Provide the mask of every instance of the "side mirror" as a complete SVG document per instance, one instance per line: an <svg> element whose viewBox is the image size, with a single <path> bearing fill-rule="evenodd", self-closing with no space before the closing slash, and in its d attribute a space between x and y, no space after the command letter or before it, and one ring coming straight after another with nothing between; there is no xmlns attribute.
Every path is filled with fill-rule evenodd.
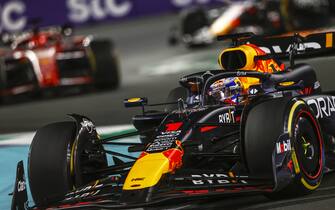
<svg viewBox="0 0 335 210"><path fill-rule="evenodd" d="M124 106L128 108L131 107L137 107L147 105L148 101L148 99L144 97L142 98L134 98L124 99Z"/></svg>

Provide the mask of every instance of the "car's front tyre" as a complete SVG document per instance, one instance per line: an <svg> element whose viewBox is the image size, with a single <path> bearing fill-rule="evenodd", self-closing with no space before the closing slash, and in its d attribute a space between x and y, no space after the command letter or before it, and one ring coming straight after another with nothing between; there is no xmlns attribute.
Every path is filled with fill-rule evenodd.
<svg viewBox="0 0 335 210"><path fill-rule="evenodd" d="M94 143L98 138L97 136L92 139L93 137L84 133L83 129L77 128L77 123L69 121L70 122L60 122L47 125L37 130L30 147L28 162L28 169L29 183L33 199L37 206L42 207L51 203L61 200L67 192L89 183L102 177L102 175L96 172L107 167L107 158L101 143Z"/></svg>

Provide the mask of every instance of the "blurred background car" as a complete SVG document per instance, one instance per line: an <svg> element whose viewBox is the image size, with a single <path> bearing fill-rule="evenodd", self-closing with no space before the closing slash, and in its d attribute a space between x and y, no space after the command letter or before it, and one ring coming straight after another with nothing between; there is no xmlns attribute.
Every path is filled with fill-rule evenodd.
<svg viewBox="0 0 335 210"><path fill-rule="evenodd" d="M330 25L331 21L331 15L333 4L331 0L259 0L237 1L225 0L223 4L212 7L198 5L182 10L179 15L178 23L172 26L168 38L169 45L174 45L180 42L189 47L205 46L211 44L215 41L217 36L233 33L252 32L259 35L261 34L272 35L286 32L303 30L322 27Z"/></svg>
<svg viewBox="0 0 335 210"><path fill-rule="evenodd" d="M0 49L1 55L0 76L0 100L6 101L12 96L28 93L32 95L37 95L48 90L56 92L56 89L64 87L85 87L92 85L98 88L116 88L119 84L118 59L114 53L113 44L110 40L95 39L93 36L89 36L72 35L73 29L65 24L63 27L56 27L40 28L37 24L36 20L33 20L33 29L14 34L6 33L2 34L2 41L4 46Z"/></svg>

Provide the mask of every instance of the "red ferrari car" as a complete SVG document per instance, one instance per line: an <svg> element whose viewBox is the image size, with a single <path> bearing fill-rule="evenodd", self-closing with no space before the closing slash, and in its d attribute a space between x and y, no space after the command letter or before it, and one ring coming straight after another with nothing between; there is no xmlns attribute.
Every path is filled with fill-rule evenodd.
<svg viewBox="0 0 335 210"><path fill-rule="evenodd" d="M55 89L59 87L70 86L74 86L93 85L99 88L113 88L117 87L119 83L118 68L118 60L115 54L113 45L110 40L99 40L95 39L91 36L77 36L72 35L72 29L68 27L54 27L43 29L36 27L32 30L18 34L3 35L3 40L5 44L0 50L0 100L9 96L17 95L25 93L37 93L49 89Z"/></svg>

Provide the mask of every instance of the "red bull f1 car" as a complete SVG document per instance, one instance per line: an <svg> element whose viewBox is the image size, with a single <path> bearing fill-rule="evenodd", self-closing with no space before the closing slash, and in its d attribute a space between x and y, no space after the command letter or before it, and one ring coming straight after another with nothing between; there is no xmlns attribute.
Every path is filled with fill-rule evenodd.
<svg viewBox="0 0 335 210"><path fill-rule="evenodd" d="M307 64L293 62L296 56L312 54L318 52L327 53L333 50L335 32L328 32L308 35L304 37L297 35L285 37L259 37L248 34L238 34L221 37L233 39L233 46L224 50L218 58L222 69L200 72L183 77L179 81L181 86L170 92L168 102L160 104L148 104L147 98L131 98L124 101L126 107L142 107L142 113L133 117L133 123L137 131L104 138L99 136L92 121L87 117L74 114L70 115L74 120L50 124L37 130L30 147L28 166L28 177L30 189L35 205L28 208L26 183L22 161L18 164L16 181L13 194L12 209L116 209L149 206L157 206L172 199L176 202L192 199L202 199L214 196L227 196L246 193L261 193L271 198L281 198L305 195L317 189L326 173L334 170L335 96L329 93L323 93L313 67ZM290 57L290 66L284 67L277 59L279 55ZM149 111L144 108L154 106L165 106L164 111ZM123 138L139 135L139 142L121 141ZM267 53L256 45L271 51ZM274 48L278 53L273 52L273 43L277 43ZM290 49L279 52L279 44L281 49ZM314 44L321 48L313 48Z"/></svg>
<svg viewBox="0 0 335 210"><path fill-rule="evenodd" d="M53 27L45 29L35 28L30 31L12 35L4 34L2 37L5 44L0 50L0 99L25 93L37 93L42 92L47 89L54 89L59 87L88 85L92 84L98 87L112 88L117 87L119 83L118 68L118 59L114 52L112 41L95 39L91 36L78 36L71 35L72 28L66 27Z"/></svg>

